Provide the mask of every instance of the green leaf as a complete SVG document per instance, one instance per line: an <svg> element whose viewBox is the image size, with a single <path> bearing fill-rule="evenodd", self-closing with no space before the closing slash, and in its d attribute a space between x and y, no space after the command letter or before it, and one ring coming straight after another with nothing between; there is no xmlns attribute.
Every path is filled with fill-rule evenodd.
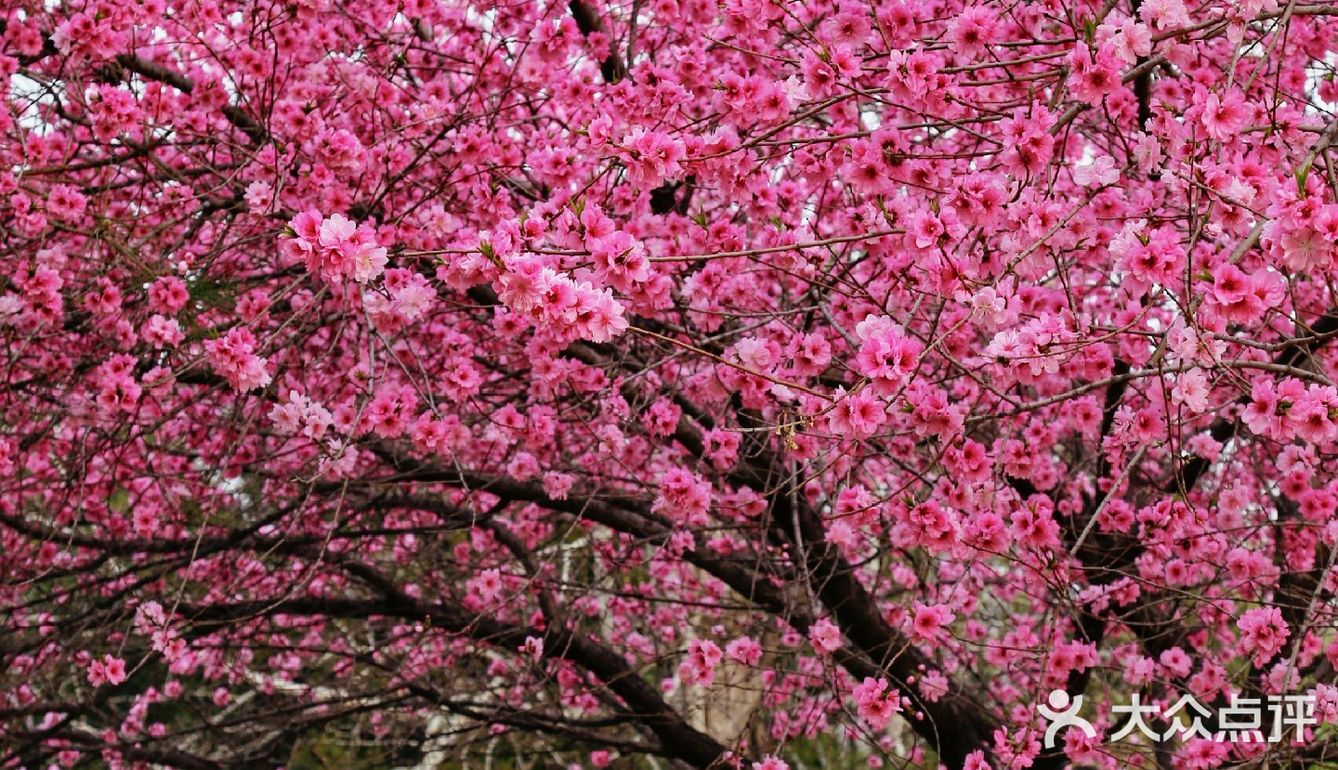
<svg viewBox="0 0 1338 770"><path fill-rule="evenodd" d="M127 512L130 506L130 498L128 490L121 488L117 488L111 494L108 499L108 508L113 512L119 514L123 514Z"/></svg>

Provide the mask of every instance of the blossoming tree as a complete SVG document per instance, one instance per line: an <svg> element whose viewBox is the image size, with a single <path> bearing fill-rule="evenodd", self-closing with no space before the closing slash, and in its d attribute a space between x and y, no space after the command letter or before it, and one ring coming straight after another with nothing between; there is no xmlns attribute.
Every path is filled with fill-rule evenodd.
<svg viewBox="0 0 1338 770"><path fill-rule="evenodd" d="M0 7L0 68L7 79L0 175L0 768L248 768L497 766L1062 768L1308 766L1334 754L1338 528L1338 304L1337 8L1319 0L495 0L244 0L10 0ZM1315 713L1284 740L1221 741L1218 708L1304 695ZM1069 729L1048 749L1039 705L1056 689L1096 731ZM1146 733L1112 741L1131 699L1154 705ZM1195 732L1165 713L1186 695L1214 711Z"/></svg>

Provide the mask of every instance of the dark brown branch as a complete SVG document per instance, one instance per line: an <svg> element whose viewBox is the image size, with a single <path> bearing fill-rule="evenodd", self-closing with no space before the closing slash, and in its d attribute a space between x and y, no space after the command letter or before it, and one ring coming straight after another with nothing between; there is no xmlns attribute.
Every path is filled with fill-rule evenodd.
<svg viewBox="0 0 1338 770"><path fill-rule="evenodd" d="M193 93L195 84L189 77L159 63L150 61L137 56L125 54L116 57L116 63L121 67L144 78L169 85L187 94ZM239 106L230 104L222 108L223 115L239 130L255 143L260 144L267 140L268 133L260 124Z"/></svg>
<svg viewBox="0 0 1338 770"><path fill-rule="evenodd" d="M180 607L181 614L197 623L228 624L277 615L288 615L364 619L380 617L429 622L435 627L514 652L531 636L544 639L544 657L568 661L591 673L624 703L628 714L657 737L671 756L699 768L718 767L729 753L725 747L707 735L691 727L619 653L582 634L551 626L542 630L510 624L476 615L448 605L419 603L401 592L388 579L373 577L371 567L358 570L364 582L377 583L382 595L375 599L304 597L273 602L259 601Z"/></svg>
<svg viewBox="0 0 1338 770"><path fill-rule="evenodd" d="M587 37L595 33L604 33L604 27L598 15L586 0L570 0L569 5L570 12L581 34ZM601 73L605 83L614 84L622 80L627 75L625 63L613 52L611 47L610 52L601 64Z"/></svg>

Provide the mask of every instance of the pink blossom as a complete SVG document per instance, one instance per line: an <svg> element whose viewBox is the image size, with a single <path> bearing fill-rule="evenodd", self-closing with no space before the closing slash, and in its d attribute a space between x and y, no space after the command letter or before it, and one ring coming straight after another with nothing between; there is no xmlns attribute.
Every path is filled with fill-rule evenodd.
<svg viewBox="0 0 1338 770"><path fill-rule="evenodd" d="M496 568L484 570L477 576L469 581L468 587L471 595L477 599L479 603L486 605L494 603L501 597L504 586L500 571Z"/></svg>
<svg viewBox="0 0 1338 770"><path fill-rule="evenodd" d="M685 157L684 145L663 133L638 128L623 138L621 156L628 173L629 181L636 187L646 190L656 187L665 180L675 177L680 171L679 162Z"/></svg>
<svg viewBox="0 0 1338 770"><path fill-rule="evenodd" d="M840 630L836 625L825 619L820 619L811 625L808 632L809 639L815 650L821 654L829 655L842 647L843 643Z"/></svg>
<svg viewBox="0 0 1338 770"><path fill-rule="evenodd" d="M680 665L679 670L680 677L687 683L708 686L713 682L716 667L720 662L723 656L719 647L709 640L695 639L689 643L688 653Z"/></svg>
<svg viewBox="0 0 1338 770"><path fill-rule="evenodd" d="M541 660L544 650L544 642L541 637L527 636L520 649L521 653L535 661Z"/></svg>
<svg viewBox="0 0 1338 770"><path fill-rule="evenodd" d="M253 334L245 327L233 327L223 337L205 342L206 353L212 367L227 380L234 389L244 392L266 387L271 381L266 359L255 354L256 340Z"/></svg>
<svg viewBox="0 0 1338 770"><path fill-rule="evenodd" d="M1113 184L1119 179L1119 172L1115 165L1114 159L1106 155L1098 156L1091 164L1075 166L1073 170L1074 182L1084 187L1100 187Z"/></svg>
<svg viewBox="0 0 1338 770"><path fill-rule="evenodd" d="M1177 677L1187 677L1192 669L1193 662L1181 647L1172 647L1161 654L1159 658L1160 664Z"/></svg>
<svg viewBox="0 0 1338 770"><path fill-rule="evenodd" d="M1242 614L1236 624L1241 632L1241 641L1253 653L1252 659L1255 666L1262 666L1281 651L1290 633L1278 607L1255 607Z"/></svg>
<svg viewBox="0 0 1338 770"><path fill-rule="evenodd" d="M126 681L127 675L126 663L123 659L105 654L101 660L96 660L89 664L87 675L89 683L96 687L106 684L114 686Z"/></svg>
<svg viewBox="0 0 1338 770"><path fill-rule="evenodd" d="M729 642L725 648L725 656L737 662L750 667L758 665L762 656L762 649L759 643L751 637L739 637Z"/></svg>
<svg viewBox="0 0 1338 770"><path fill-rule="evenodd" d="M945 604L928 605L918 602L915 606L911 627L912 635L919 640L931 640L937 638L943 626L951 622L955 616L951 609Z"/></svg>
<svg viewBox="0 0 1338 770"><path fill-rule="evenodd" d="M875 679L867 676L853 691L859 717L874 731L880 731L886 728L892 717L900 711L900 694L894 689L889 690L888 681L884 678Z"/></svg>
<svg viewBox="0 0 1338 770"><path fill-rule="evenodd" d="M1112 13L1098 29L1098 38L1104 37L1115 56L1127 65L1135 65L1139 57L1145 57L1152 52L1152 35L1147 26L1128 17L1119 16L1118 13Z"/></svg>
<svg viewBox="0 0 1338 770"><path fill-rule="evenodd" d="M543 475L543 486L546 494L556 500L565 500L574 484L575 478L569 474L550 472Z"/></svg>
<svg viewBox="0 0 1338 770"><path fill-rule="evenodd" d="M1193 412L1201 412L1207 409L1209 401L1210 386L1206 376L1202 370L1196 368L1176 376L1172 394L1172 400Z"/></svg>
<svg viewBox="0 0 1338 770"><path fill-rule="evenodd" d="M1191 22L1183 0L1148 0L1140 5L1139 12L1143 22L1155 29L1161 30L1189 26Z"/></svg>
<svg viewBox="0 0 1338 770"><path fill-rule="evenodd" d="M996 31L997 15L992 9L984 6L975 6L966 9L950 23L948 29L949 35L957 51L966 56L976 56L985 50L994 40Z"/></svg>
<svg viewBox="0 0 1338 770"><path fill-rule="evenodd" d="M297 214L289 224L294 237L288 250L296 257L304 259L307 269L319 278L334 282L349 278L363 284L380 277L388 261L386 249L377 244L375 230L366 224L358 225L339 213L320 219L320 214L312 210Z"/></svg>
<svg viewBox="0 0 1338 770"><path fill-rule="evenodd" d="M654 509L673 520L691 526L702 526L708 522L707 516L712 500L711 486L685 469L672 468L661 477L659 484L659 494L654 501Z"/></svg>
<svg viewBox="0 0 1338 770"><path fill-rule="evenodd" d="M1078 44L1072 53L1069 60L1073 68L1072 87L1075 96L1090 105L1100 104L1103 99L1116 93L1122 87L1119 63L1112 52L1105 48L1098 49L1095 53L1085 44Z"/></svg>
<svg viewBox="0 0 1338 770"><path fill-rule="evenodd" d="M904 382L916 369L923 346L918 341L905 337L887 318L880 321L865 320L859 327L863 341L856 359L861 373L874 379L881 393L889 393Z"/></svg>
<svg viewBox="0 0 1338 770"><path fill-rule="evenodd" d="M1208 93L1203 102L1201 120L1208 135L1218 141L1225 141L1231 138L1241 129L1249 116L1243 96L1239 91L1231 90L1221 95L1215 92Z"/></svg>
<svg viewBox="0 0 1338 770"><path fill-rule="evenodd" d="M886 419L885 409L868 391L859 391L840 398L832 409L829 421L833 433L854 438L866 438L874 434Z"/></svg>

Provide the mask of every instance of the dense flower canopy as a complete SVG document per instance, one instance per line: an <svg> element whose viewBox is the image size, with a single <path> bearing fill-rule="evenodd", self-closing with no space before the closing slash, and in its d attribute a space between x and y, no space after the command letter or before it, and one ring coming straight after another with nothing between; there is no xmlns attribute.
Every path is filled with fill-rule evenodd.
<svg viewBox="0 0 1338 770"><path fill-rule="evenodd" d="M0 768L631 767L1204 768L1316 764L1338 753L1338 389L1338 79L1338 7L1310 0L249 0L7 0L0 4L0 69L10 84L0 122ZM1170 738L1111 740L1131 699L1165 708L1189 695L1215 710L1237 699L1306 695L1316 712L1295 740L1233 743L1151 719ZM1054 689L1098 731L1068 730L1048 749L1039 706Z"/></svg>

